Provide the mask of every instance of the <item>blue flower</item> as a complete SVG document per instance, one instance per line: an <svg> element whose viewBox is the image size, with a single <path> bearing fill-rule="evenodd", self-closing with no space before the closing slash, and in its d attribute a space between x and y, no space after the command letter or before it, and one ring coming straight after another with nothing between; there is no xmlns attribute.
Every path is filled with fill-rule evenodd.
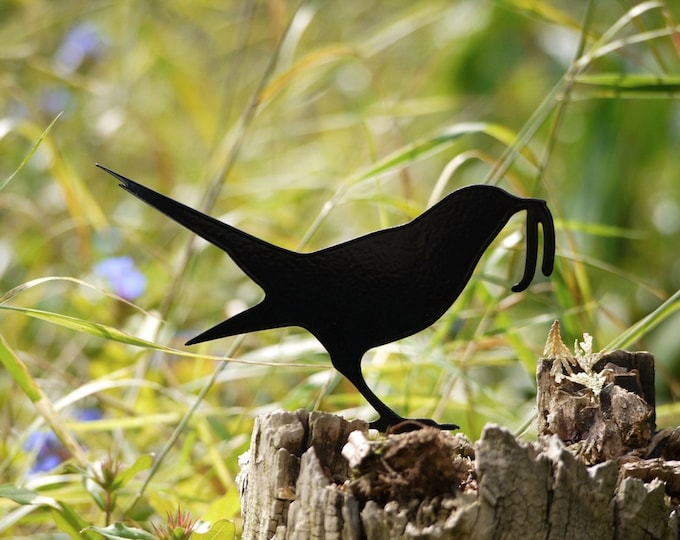
<svg viewBox="0 0 680 540"><path fill-rule="evenodd" d="M66 110L71 99L71 92L65 87L60 87L50 86L42 92L40 103L41 103L41 109L50 114L51 115L55 115Z"/></svg>
<svg viewBox="0 0 680 540"><path fill-rule="evenodd" d="M130 301L136 299L144 293L146 286L146 278L135 266L133 259L128 256L123 256L119 257L111 257L103 260L95 265L95 273L108 281L116 294L125 299Z"/></svg>
<svg viewBox="0 0 680 540"><path fill-rule="evenodd" d="M56 467L63 461L68 458L68 454L63 446L52 431L31 432L24 445L24 450L36 453L35 461L30 470L31 473L35 473L48 471Z"/></svg>
<svg viewBox="0 0 680 540"><path fill-rule="evenodd" d="M103 55L106 49L106 43L102 36L100 31L93 25L89 23L80 23L71 28L65 36L60 46L55 54L54 61L59 70L65 74L69 74L75 71L87 60L97 60Z"/></svg>
<svg viewBox="0 0 680 540"><path fill-rule="evenodd" d="M45 472L53 469L68 458L69 454L66 450L53 431L48 430L31 433L23 445L24 450L36 454L35 461L31 467L30 473L36 473ZM76 418L83 421L90 421L100 419L103 415L98 409L92 408L88 408L77 411Z"/></svg>
<svg viewBox="0 0 680 540"><path fill-rule="evenodd" d="M98 420L102 418L102 413L99 409L92 407L80 410L76 415L76 419L83 421L89 421Z"/></svg>

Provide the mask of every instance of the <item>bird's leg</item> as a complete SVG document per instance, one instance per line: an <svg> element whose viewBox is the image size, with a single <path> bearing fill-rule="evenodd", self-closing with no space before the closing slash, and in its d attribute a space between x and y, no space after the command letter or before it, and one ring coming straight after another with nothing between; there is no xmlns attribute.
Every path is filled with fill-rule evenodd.
<svg viewBox="0 0 680 540"><path fill-rule="evenodd" d="M370 427L378 430L384 432L391 426L404 421L404 419L389 407L373 393L366 383L362 373L360 364L362 355L360 353L357 357L349 358L343 358L344 361L336 361L331 357L332 362L335 368L350 381L368 402L379 414L379 418L369 424Z"/></svg>
<svg viewBox="0 0 680 540"><path fill-rule="evenodd" d="M332 359L333 366L352 383L368 402L380 415L378 419L369 423L369 427L385 433L394 426L400 426L392 432L414 431L425 426L430 426L445 430L455 430L460 428L455 424L439 424L430 419L406 419L395 412L376 396L366 383L361 370L361 355L354 355L347 357L343 357L340 361Z"/></svg>

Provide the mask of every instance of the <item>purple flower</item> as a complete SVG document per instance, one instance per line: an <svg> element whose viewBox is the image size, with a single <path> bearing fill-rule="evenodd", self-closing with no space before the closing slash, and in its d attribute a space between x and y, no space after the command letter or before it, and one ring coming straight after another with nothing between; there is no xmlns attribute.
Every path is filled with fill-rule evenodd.
<svg viewBox="0 0 680 540"><path fill-rule="evenodd" d="M136 299L144 293L146 286L146 278L135 266L133 259L128 256L123 256L119 257L111 257L103 260L95 265L95 273L108 281L116 294L125 299L130 301Z"/></svg>
<svg viewBox="0 0 680 540"><path fill-rule="evenodd" d="M48 471L56 467L63 461L68 458L68 454L63 446L52 431L31 432L24 445L24 450L31 452L36 452L36 456L35 461L30 470L31 473L35 473Z"/></svg>
<svg viewBox="0 0 680 540"><path fill-rule="evenodd" d="M106 48L106 44L99 30L92 24L85 22L76 25L69 30L55 54L54 61L58 69L64 74L69 74L75 72L86 60L97 60L102 56Z"/></svg>
<svg viewBox="0 0 680 540"><path fill-rule="evenodd" d="M89 421L98 420L102 418L102 413L99 409L92 407L80 410L76 415L76 419L83 421Z"/></svg>
<svg viewBox="0 0 680 540"><path fill-rule="evenodd" d="M65 110L70 102L71 96L69 90L65 87L57 87L51 86L43 91L41 97L41 108L43 110L51 115L55 115Z"/></svg>
<svg viewBox="0 0 680 540"><path fill-rule="evenodd" d="M36 454L35 461L31 467L30 473L36 473L45 472L53 469L68 458L69 454L52 430L45 430L31 433L24 444L24 450ZM93 408L88 408L77 411L76 418L83 421L90 421L100 419L102 415L100 410Z"/></svg>

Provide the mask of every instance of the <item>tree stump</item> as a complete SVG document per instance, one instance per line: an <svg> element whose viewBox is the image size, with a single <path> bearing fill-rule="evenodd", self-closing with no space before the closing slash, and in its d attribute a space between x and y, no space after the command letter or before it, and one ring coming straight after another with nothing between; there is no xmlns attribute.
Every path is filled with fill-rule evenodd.
<svg viewBox="0 0 680 540"><path fill-rule="evenodd" d="M242 462L239 480L243 513L243 539L323 538L361 538L358 508L350 493L337 488L347 480L350 472L348 462L341 456L341 450L352 431L367 431L367 424L359 420L349 422L340 417L324 413L299 410L295 412L280 411L257 417L249 451Z"/></svg>
<svg viewBox="0 0 680 540"><path fill-rule="evenodd" d="M571 360L553 355L538 362L539 437L536 442L522 443L502 427L487 424L479 441L473 445L461 434L454 435L432 428L385 436L369 431L363 421L347 421L335 415L301 410L294 412L278 411L257 418L249 451L244 457L240 478L244 539L533 539L677 539L680 492L680 430L654 431L653 357L648 353L613 352L599 355L587 370L569 364ZM575 377L579 372L593 378Z"/></svg>

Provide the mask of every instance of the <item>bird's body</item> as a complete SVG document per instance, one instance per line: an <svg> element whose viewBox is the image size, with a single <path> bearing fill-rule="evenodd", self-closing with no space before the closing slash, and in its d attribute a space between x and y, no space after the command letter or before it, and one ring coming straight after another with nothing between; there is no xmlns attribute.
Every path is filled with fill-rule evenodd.
<svg viewBox="0 0 680 540"><path fill-rule="evenodd" d="M262 302L191 339L189 344L265 329L293 326L303 327L314 335L329 353L333 365L353 383L381 416L371 426L383 430L404 420L373 394L364 381L360 367L361 358L367 350L411 335L429 326L442 316L463 290L481 256L513 214L527 209L527 261L523 279L512 290L522 290L528 286L534 274L538 248L537 229L540 222L544 233L543 274L551 274L554 257L554 232L551 215L544 201L514 197L500 188L483 185L470 186L455 191L413 221L397 227L377 231L331 247L310 253L298 253L275 246L162 195L106 168L100 167L120 180L122 187L226 252L246 274L264 289L265 296ZM430 420L420 419L427 424L439 425ZM438 427L454 429L453 423Z"/></svg>

